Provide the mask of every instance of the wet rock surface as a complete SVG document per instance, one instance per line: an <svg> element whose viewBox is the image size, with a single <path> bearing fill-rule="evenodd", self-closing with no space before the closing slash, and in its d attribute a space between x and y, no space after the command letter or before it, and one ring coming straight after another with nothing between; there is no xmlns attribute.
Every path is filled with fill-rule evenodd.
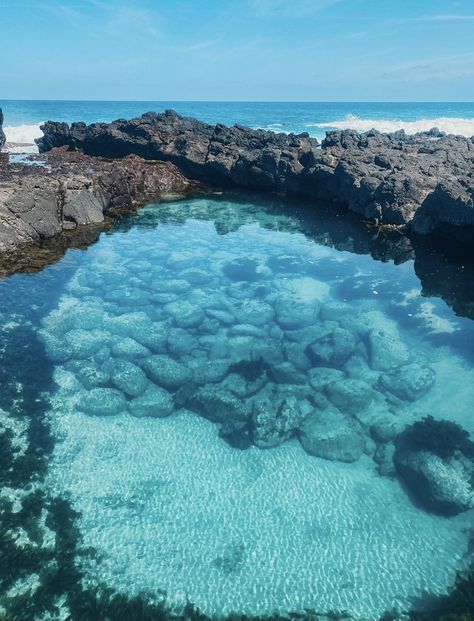
<svg viewBox="0 0 474 621"><path fill-rule="evenodd" d="M21 245L49 238L84 225L101 224L107 218L130 212L140 204L171 194L184 194L197 187L183 176L176 167L168 163L144 161L134 155L119 162L84 156L78 153L68 153L63 149L48 155L40 165L0 165L0 252L12 251Z"/></svg>
<svg viewBox="0 0 474 621"><path fill-rule="evenodd" d="M344 205L365 218L396 226L410 224L416 233L425 234L446 226L468 227L467 237L472 240L474 181L473 177L474 143L472 139L444 134L435 129L426 133L410 136L401 131L391 134L382 134L374 130L363 134L350 130L329 132L320 146L307 134L289 135L251 129L237 125L230 128L219 124L214 126L189 118L182 117L169 109L163 115L151 112L131 120L119 120L109 124L59 123L49 121L42 127L45 136L37 141L43 152L59 145L82 150L87 154L118 158L134 153L145 158L169 161L178 165L186 174L212 184L282 192Z"/></svg>

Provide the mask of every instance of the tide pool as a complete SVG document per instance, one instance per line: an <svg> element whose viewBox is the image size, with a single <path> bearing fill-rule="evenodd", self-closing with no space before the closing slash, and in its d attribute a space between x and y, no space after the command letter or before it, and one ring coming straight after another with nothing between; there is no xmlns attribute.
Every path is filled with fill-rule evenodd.
<svg viewBox="0 0 474 621"><path fill-rule="evenodd" d="M373 619L390 610L405 613L421 596L446 594L460 569L466 565L472 521L471 492L455 491L464 510L449 518L420 506L398 478L392 461L394 436L428 415L458 423L472 434L473 363L454 347L454 338L465 326L449 310L422 297L409 263L399 267L321 245L299 232L298 218L224 200L195 199L147 207L112 234L104 235L85 254L51 312L43 318L40 332L58 384L49 418L57 442L47 480L54 494L69 496L78 518L84 546L96 550L96 559L82 562L88 586L105 585L132 596L144 591L178 610L189 600L208 615L347 611L357 619Z"/></svg>

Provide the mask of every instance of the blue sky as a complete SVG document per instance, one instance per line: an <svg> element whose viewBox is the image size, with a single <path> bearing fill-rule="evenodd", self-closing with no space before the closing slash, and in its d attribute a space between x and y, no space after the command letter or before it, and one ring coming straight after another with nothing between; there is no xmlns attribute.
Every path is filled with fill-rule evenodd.
<svg viewBox="0 0 474 621"><path fill-rule="evenodd" d="M474 101L474 0L54 0L0 0L0 32L2 47L0 94L2 99L244 100L408 101L412 100L453 101Z"/></svg>

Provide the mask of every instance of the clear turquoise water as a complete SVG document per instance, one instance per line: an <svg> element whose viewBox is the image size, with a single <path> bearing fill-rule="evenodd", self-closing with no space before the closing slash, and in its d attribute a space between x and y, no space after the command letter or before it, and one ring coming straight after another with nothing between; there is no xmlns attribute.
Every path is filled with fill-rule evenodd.
<svg viewBox="0 0 474 621"><path fill-rule="evenodd" d="M445 519L415 505L396 477L381 476L374 458L375 445L369 429L375 424L395 426L398 431L427 414L457 422L473 435L474 364L472 319L457 316L444 301L423 292L411 260L398 264L349 251L367 242L362 231L333 215L312 217L294 205L219 197L187 200L150 206L84 251L69 251L61 261L35 275L17 275L0 282L1 343L13 342L20 353L34 334L44 349L42 366L55 382L46 388L50 405L48 416L56 443L46 474L46 487L56 495L67 496L81 515L78 522L84 546L97 554L79 562L88 585L104 584L129 596L145 590L158 600L163 589L177 610L188 598L207 614L269 614L275 611L347 610L358 619L374 619L387 610L406 611L422 595L447 593L458 571L468 562L473 510ZM328 363L345 386L364 387L364 403L357 405L354 395L339 397L324 384L316 388L313 362L307 346L324 331L342 330L351 344L343 358ZM397 397L380 385L379 376L393 361L426 364L436 373L433 387L413 402ZM308 452L295 427L324 409L328 435L356 427L359 440L350 460L342 459L336 449ZM252 431L251 445L225 441L226 420L242 421L260 405L266 413ZM21 386L33 389L38 376L34 366L15 369L15 354L2 371ZM276 430L270 422L276 408L294 408L295 426ZM383 347L366 348L372 329L383 335Z"/></svg>
<svg viewBox="0 0 474 621"><path fill-rule="evenodd" d="M185 115L192 116L210 123L239 124L285 132L307 132L321 139L327 130L339 128L351 128L365 131L373 127L382 131L392 131L403 128L410 132L427 130L435 125L444 131L470 136L474 135L474 103L444 103L416 102L405 103L335 102L294 103L274 102L167 102L27 101L0 101L0 107L4 109L7 138L15 142L27 142L38 135L38 125L48 119L70 122L80 120L89 123L101 121L109 122L118 118L131 118L151 110L160 112L170 107Z"/></svg>

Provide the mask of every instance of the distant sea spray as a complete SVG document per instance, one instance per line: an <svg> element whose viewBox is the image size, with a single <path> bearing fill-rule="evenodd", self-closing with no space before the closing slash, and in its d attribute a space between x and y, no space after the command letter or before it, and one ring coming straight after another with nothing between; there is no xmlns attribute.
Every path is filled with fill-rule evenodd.
<svg viewBox="0 0 474 621"><path fill-rule="evenodd" d="M411 134L427 131L435 127L444 132L451 134L460 135L468 137L474 136L474 118L449 117L429 118L424 118L416 120L405 120L360 118L359 116L348 114L344 119L318 123L311 123L307 125L310 134L315 133L310 130L316 128L324 130L339 129L353 129L361 132L365 132L374 129L386 133L395 132L403 129L406 133Z"/></svg>

